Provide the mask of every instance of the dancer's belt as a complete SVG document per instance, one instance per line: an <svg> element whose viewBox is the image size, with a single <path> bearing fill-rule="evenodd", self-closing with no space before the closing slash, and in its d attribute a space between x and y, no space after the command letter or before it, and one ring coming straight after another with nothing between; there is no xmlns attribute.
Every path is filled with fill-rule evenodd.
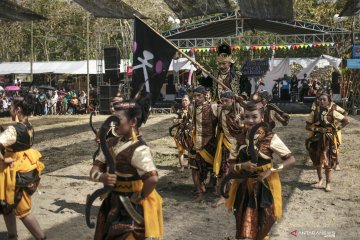
<svg viewBox="0 0 360 240"><path fill-rule="evenodd" d="M142 187L142 180L137 180L133 181L117 181L113 190L115 192L128 193L132 192L136 192L141 191Z"/></svg>

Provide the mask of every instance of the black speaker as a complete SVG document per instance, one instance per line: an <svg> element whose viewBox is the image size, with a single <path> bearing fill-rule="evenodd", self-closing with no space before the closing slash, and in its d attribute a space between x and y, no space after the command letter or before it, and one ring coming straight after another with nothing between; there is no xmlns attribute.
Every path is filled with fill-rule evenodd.
<svg viewBox="0 0 360 240"><path fill-rule="evenodd" d="M111 99L115 97L119 89L119 86L117 85L101 85L100 88L100 99Z"/></svg>
<svg viewBox="0 0 360 240"><path fill-rule="evenodd" d="M118 93L119 87L118 85L102 85L100 86L99 105L99 110L101 114L109 114L110 112L110 103L111 101L116 95Z"/></svg>
<svg viewBox="0 0 360 240"><path fill-rule="evenodd" d="M104 73L103 81L109 84L110 85L118 84L119 82L119 77L120 79L119 73L120 72L116 69L112 70L105 70L105 75Z"/></svg>
<svg viewBox="0 0 360 240"><path fill-rule="evenodd" d="M176 90L175 85L167 85L166 88L166 94L176 94Z"/></svg>
<svg viewBox="0 0 360 240"><path fill-rule="evenodd" d="M99 104L99 112L102 114L110 114L110 100L108 99L100 99Z"/></svg>
<svg viewBox="0 0 360 240"><path fill-rule="evenodd" d="M174 84L174 80L173 75L168 75L168 76L165 82L163 83L167 83L169 85L173 85Z"/></svg>
<svg viewBox="0 0 360 240"><path fill-rule="evenodd" d="M117 69L119 68L120 60L120 52L118 48L105 48L104 51L104 56L105 70L110 69Z"/></svg>

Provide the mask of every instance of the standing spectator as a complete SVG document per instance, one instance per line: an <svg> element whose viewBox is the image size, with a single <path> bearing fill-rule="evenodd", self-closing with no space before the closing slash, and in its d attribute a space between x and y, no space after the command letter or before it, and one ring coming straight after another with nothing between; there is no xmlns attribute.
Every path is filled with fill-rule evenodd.
<svg viewBox="0 0 360 240"><path fill-rule="evenodd" d="M52 115L56 115L57 113L57 106L58 96L57 91L54 91L50 100L50 104L51 112Z"/></svg>
<svg viewBox="0 0 360 240"><path fill-rule="evenodd" d="M292 79L291 80L291 100L289 101L293 102L297 102L298 100L298 81L296 75L293 75Z"/></svg>
<svg viewBox="0 0 360 240"><path fill-rule="evenodd" d="M65 92L62 98L62 111L61 109L62 114L67 114L68 112L68 104L69 98L68 96L70 95L66 95L66 94Z"/></svg>
<svg viewBox="0 0 360 240"><path fill-rule="evenodd" d="M8 100L6 96L3 96L2 101L2 107L4 112L7 112L8 110L8 104L9 106Z"/></svg>
<svg viewBox="0 0 360 240"><path fill-rule="evenodd" d="M307 76L307 74L304 74L304 78L301 81L301 87L300 98L300 102L303 102L303 98L308 96L309 88Z"/></svg>
<svg viewBox="0 0 360 240"><path fill-rule="evenodd" d="M83 92L82 90L79 98L81 106L82 107L86 108L87 101L87 97L84 91Z"/></svg>
<svg viewBox="0 0 360 240"><path fill-rule="evenodd" d="M48 109L49 105L49 100L47 99L45 99L44 104L44 115L48 115L48 113L49 107Z"/></svg>
<svg viewBox="0 0 360 240"><path fill-rule="evenodd" d="M72 96L72 99L70 101L70 106L71 106L73 110L73 114L77 114L78 110L77 112L77 109L79 105L79 101L76 96Z"/></svg>
<svg viewBox="0 0 360 240"><path fill-rule="evenodd" d="M290 88L290 80L288 78L287 74L284 74L284 77L281 82L281 89L280 94L281 100L285 100L286 101L290 100L290 96L289 92Z"/></svg>

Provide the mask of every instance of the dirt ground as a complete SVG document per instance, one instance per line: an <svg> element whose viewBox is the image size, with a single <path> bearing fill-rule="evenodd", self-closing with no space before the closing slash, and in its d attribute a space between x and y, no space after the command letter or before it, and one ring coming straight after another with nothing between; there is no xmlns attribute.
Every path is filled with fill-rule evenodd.
<svg viewBox="0 0 360 240"><path fill-rule="evenodd" d="M343 143L340 149L340 159L342 170L333 174L333 192L327 193L322 189L316 189L311 186L316 180L316 173L307 157L304 145L306 134L304 130L305 122L305 115L292 115L289 126L274 129L295 155L297 166L281 174L282 183L284 216L272 229L271 239L360 239L360 189L359 176L360 164L358 160L360 153L360 117L350 117L351 124L343 130ZM86 195L101 187L100 184L89 181L88 174L91 167L91 157L96 147L94 136L88 124L88 116L58 116L36 117L30 119L35 128L35 148L41 151L46 168L39 190L33 197L33 211L50 240L77 239L83 240L92 239L93 230L86 227L84 215ZM160 182L157 187L164 200L165 239L175 240L196 239L202 240L215 239L234 239L235 231L234 217L222 206L215 209L209 205L217 198L209 191L204 202L199 204L191 202L193 189L190 169L182 173L178 172L175 146L167 131L174 115L152 115L142 130L144 137L151 149L160 174ZM18 221L19 240L33 239L20 221ZM6 239L6 228L1 217L0 222L0 239ZM95 125L99 126L106 116L94 116ZM101 201L97 199L91 215L95 216ZM6 126L10 120L2 118L0 124Z"/></svg>

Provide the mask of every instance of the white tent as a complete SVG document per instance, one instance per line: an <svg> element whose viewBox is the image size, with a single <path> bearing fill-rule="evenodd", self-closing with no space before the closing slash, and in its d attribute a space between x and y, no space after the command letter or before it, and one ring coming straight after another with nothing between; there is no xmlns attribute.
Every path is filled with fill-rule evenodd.
<svg viewBox="0 0 360 240"><path fill-rule="evenodd" d="M274 63L272 70L267 72L263 79L265 86L262 87L262 89L267 90L270 94L272 93L272 89L275 84L275 79L278 79L282 77L286 74L289 76L291 75L290 68L290 59L288 58L283 58L281 62L276 65Z"/></svg>
<svg viewBox="0 0 360 240"><path fill-rule="evenodd" d="M338 69L342 59L333 57L326 55L322 55L316 59L307 66L302 69L296 76L298 79L302 79L305 73L306 74L309 76L309 75L314 69L316 66L321 67L325 66L330 65Z"/></svg>
<svg viewBox="0 0 360 240"><path fill-rule="evenodd" d="M39 62L33 62L33 73L36 74L46 73L63 74L83 75L87 74L87 61L61 61ZM4 62L0 64L0 74L4 75L5 74L30 74L30 62ZM89 74L97 74L97 60L89 60ZM120 68L120 72L125 72L125 67L121 65L127 64L126 60L121 61ZM104 68L104 62L102 62L102 73L105 73Z"/></svg>
<svg viewBox="0 0 360 240"><path fill-rule="evenodd" d="M275 59L271 59L270 66L272 66L272 70L268 71L263 78L265 84L266 85L260 88L266 90L270 93L272 92L272 89L275 84L274 80L283 77L286 73L289 77L291 74L290 65L294 63L300 64L304 68L296 75L298 79L302 79L305 72L308 76L313 71L316 66L322 68L330 65L338 69L342 59L333 57L327 55L323 55L317 58L293 58Z"/></svg>

